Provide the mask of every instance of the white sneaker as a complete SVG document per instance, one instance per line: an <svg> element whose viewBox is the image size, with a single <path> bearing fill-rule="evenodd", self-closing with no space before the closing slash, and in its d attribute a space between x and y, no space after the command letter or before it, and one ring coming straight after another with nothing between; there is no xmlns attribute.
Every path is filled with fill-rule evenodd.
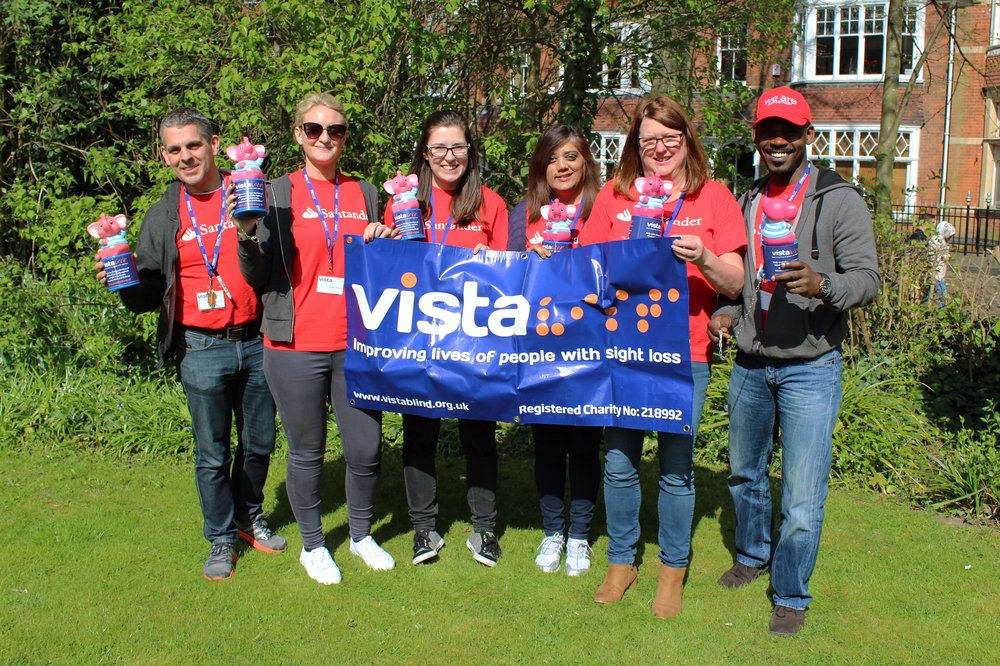
<svg viewBox="0 0 1000 666"><path fill-rule="evenodd" d="M561 561L564 544L564 537L559 532L552 535L544 537L538 548L538 554L535 559L536 566L542 571L548 573L552 573L558 571Z"/></svg>
<svg viewBox="0 0 1000 666"><path fill-rule="evenodd" d="M566 556L566 573L570 576L577 576L586 573L589 569L591 565L591 558L592 550L586 539L570 538L567 543Z"/></svg>
<svg viewBox="0 0 1000 666"><path fill-rule="evenodd" d="M311 551L301 550L300 561L307 573L311 578L324 585L339 584L342 580L341 572L326 547L321 547Z"/></svg>
<svg viewBox="0 0 1000 666"><path fill-rule="evenodd" d="M351 553L359 556L365 563L370 568L374 570L385 571L393 569L395 565L394 560L391 555L378 545L371 535L358 542L351 540L350 547Z"/></svg>

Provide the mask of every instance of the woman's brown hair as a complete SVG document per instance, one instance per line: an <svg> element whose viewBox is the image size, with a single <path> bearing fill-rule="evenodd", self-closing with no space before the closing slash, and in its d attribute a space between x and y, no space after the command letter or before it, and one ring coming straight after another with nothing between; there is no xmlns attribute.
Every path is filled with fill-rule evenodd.
<svg viewBox="0 0 1000 666"><path fill-rule="evenodd" d="M696 131L687 114L679 104L667 96L659 95L642 100L636 108L624 146L621 158L614 171L614 189L618 194L631 199L630 189L636 178L644 175L642 167L641 150L638 143L640 126L644 118L649 118L658 122L665 126L683 133L688 153L684 166L685 172L684 191L694 195L708 179L708 162L703 148Z"/></svg>
<svg viewBox="0 0 1000 666"><path fill-rule="evenodd" d="M581 130L573 126L563 125L554 125L544 132L539 139L529 163L528 184L526 198L528 217L533 220L541 218L540 207L549 204L553 195L547 182L547 169L554 153L566 142L571 142L584 159L584 172L582 176L583 209L581 213L582 219L587 219L600 186L599 168L589 147L589 142Z"/></svg>
<svg viewBox="0 0 1000 666"><path fill-rule="evenodd" d="M480 210L483 204L482 183L476 146L468 124L460 114L453 110L442 110L433 113L426 119L411 163L410 172L417 174L419 181L417 196L425 219L429 216L430 200L432 189L432 172L425 153L430 132L440 127L457 127L462 131L469 148L466 170L458 184L457 192L452 201L452 212L454 224L465 225L480 218Z"/></svg>

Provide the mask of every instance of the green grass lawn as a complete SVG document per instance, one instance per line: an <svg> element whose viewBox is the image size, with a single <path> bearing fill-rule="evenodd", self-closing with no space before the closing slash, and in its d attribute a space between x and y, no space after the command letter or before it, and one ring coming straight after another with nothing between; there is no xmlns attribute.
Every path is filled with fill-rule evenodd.
<svg viewBox="0 0 1000 666"><path fill-rule="evenodd" d="M468 532L461 459L440 460L442 530L448 543L438 563L410 566L411 539L397 449L386 453L376 538L398 559L394 572L370 572L348 549L341 460L328 460L325 481L327 541L345 576L342 585L323 587L308 579L297 560L301 542L284 495L284 462L274 464L266 505L273 525L290 540L287 554L245 552L231 580L209 583L200 577L208 546L202 536L191 462L123 462L93 455L0 453L0 510L5 522L0 541L0 663L326 663L506 663L599 664L672 662L699 663L997 663L1000 638L1000 534L994 529L957 526L875 495L840 491L831 493L819 562L811 587L815 598L800 636L778 640L766 633L770 609L766 576L744 590L728 591L714 582L732 561L733 517L723 472L700 467L692 563L680 618L657 622L648 611L656 580L654 464L644 465L643 564L639 585L619 604L603 608L591 600L604 572L603 518L595 527L595 569L581 578L538 572L532 560L541 536L529 460L501 459L500 534L504 558L492 571L474 562L464 545Z"/></svg>

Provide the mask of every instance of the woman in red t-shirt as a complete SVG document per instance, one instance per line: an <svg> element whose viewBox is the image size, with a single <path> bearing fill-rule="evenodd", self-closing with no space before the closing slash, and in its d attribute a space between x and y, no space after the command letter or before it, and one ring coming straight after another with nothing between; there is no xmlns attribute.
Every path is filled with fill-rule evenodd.
<svg viewBox="0 0 1000 666"><path fill-rule="evenodd" d="M465 119L455 111L443 110L431 114L424 123L410 169L420 179L417 194L424 220L425 241L473 249L474 253L482 249L507 250L508 220L506 204L497 194L482 184L475 142ZM440 419L403 414L403 454L404 476L411 520L414 526L413 564L435 558L445 542L436 529L437 503L435 457L440 429ZM477 562L494 567L500 555L500 548L495 535L496 508L497 456L494 421L458 419L459 437L466 458L467 496L474 531L466 543ZM385 223L392 224L391 205L385 209Z"/></svg>
<svg viewBox="0 0 1000 666"><path fill-rule="evenodd" d="M348 121L341 103L330 94L309 94L296 105L293 132L305 159L305 167L268 184L269 212L260 225L243 224L239 249L241 271L251 285L262 290L265 374L283 422L289 449L286 484L289 500L304 541L300 559L309 576L323 584L339 583L342 576L325 543L321 520L321 478L326 445L327 403L331 403L341 437L347 469L345 479L351 551L374 570L392 570L395 561L370 535L380 471L381 447L381 412L353 408L348 403L343 369L346 352L346 303L344 291L344 237L349 234L388 235L388 229L377 221L377 191L372 184L345 175L336 168L348 135Z"/></svg>
<svg viewBox="0 0 1000 666"><path fill-rule="evenodd" d="M566 574L573 576L585 573L590 567L589 535L599 483L600 468L599 455L602 428L576 425L535 424L531 426L535 455L535 479L544 534L535 559L536 566L546 573L559 570L564 549L566 554ZM530 160L526 198L512 209L508 250L518 251L530 250L547 259L552 253L542 246L546 223L541 211L544 206L552 206L558 201L567 207L571 238L569 247L576 247L600 187L598 166L590 150L587 138L577 127L556 124L541 135ZM563 499L568 470L570 483L570 519L567 533Z"/></svg>
<svg viewBox="0 0 1000 666"><path fill-rule="evenodd" d="M683 580L688 566L694 504L693 449L708 382L712 350L706 329L718 292L733 299L741 292L743 279L742 259L747 243L741 212L732 194L722 185L708 179L708 163L692 122L682 108L664 95L643 100L636 109L614 177L600 192L581 236L581 245L630 238L631 210L638 198L634 183L637 177L655 175L674 184L664 207L663 235L675 237L671 252L687 264L689 295L689 327L694 394L691 433L684 435L657 432L660 473L659 490L659 583L652 610L657 618L673 617L680 612ZM606 452L604 482L609 541L607 577L594 597L599 604L618 601L636 579L635 556L639 533L640 494L638 468L645 432L611 427L605 429Z"/></svg>

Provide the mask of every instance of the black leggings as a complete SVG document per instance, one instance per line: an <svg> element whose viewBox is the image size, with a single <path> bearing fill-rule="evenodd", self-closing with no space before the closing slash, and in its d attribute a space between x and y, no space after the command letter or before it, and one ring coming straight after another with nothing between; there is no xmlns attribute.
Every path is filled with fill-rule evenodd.
<svg viewBox="0 0 1000 666"><path fill-rule="evenodd" d="M441 420L403 414L404 441L403 448L404 476L411 520L415 529L435 529L438 510L435 459ZM496 422L458 419L459 437L466 460L467 498L474 531L494 531L496 522L497 453L495 434Z"/></svg>

